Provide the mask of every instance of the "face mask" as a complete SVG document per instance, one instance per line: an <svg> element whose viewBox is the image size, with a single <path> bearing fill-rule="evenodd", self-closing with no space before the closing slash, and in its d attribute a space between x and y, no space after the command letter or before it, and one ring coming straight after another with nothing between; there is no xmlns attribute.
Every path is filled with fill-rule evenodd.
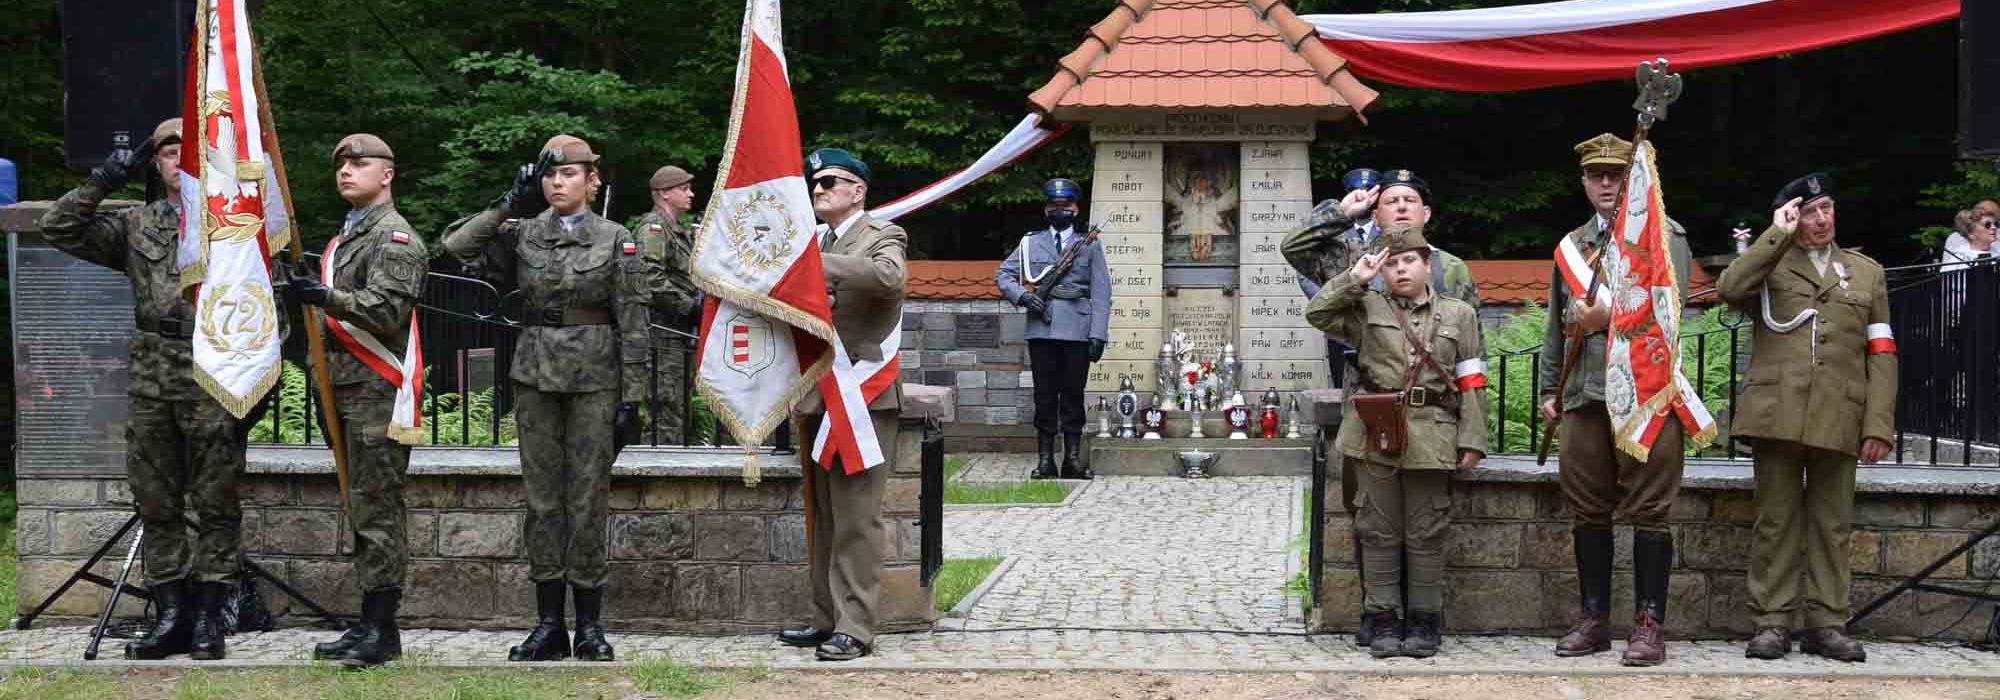
<svg viewBox="0 0 2000 700"><path fill-rule="evenodd" d="M1071 227L1075 219L1075 212L1068 209L1057 209L1046 213L1047 220L1054 231L1060 231Z"/></svg>

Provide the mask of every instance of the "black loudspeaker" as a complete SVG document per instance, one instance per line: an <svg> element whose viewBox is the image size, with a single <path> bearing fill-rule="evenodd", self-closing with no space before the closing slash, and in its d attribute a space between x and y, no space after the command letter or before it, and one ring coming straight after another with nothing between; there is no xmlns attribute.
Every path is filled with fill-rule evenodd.
<svg viewBox="0 0 2000 700"><path fill-rule="evenodd" d="M1959 143L1962 157L2000 158L2000 4L1989 0L1961 0Z"/></svg>
<svg viewBox="0 0 2000 700"><path fill-rule="evenodd" d="M67 165L75 170L100 164L114 146L137 147L160 121L179 114L195 0L62 0L61 25L64 42L64 137Z"/></svg>

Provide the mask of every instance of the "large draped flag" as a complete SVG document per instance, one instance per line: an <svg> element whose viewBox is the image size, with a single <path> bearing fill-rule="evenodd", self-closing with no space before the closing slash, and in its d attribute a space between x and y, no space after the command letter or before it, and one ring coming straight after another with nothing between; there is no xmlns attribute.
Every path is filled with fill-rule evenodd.
<svg viewBox="0 0 2000 700"><path fill-rule="evenodd" d="M1701 68L1811 50L1873 37L1957 17L1962 0L1568 0L1557 2L1476 9L1398 13L1302 15L1327 46L1345 59L1358 75L1407 86L1471 92L1511 91L1629 77L1635 62L1666 56L1678 68Z"/></svg>
<svg viewBox="0 0 2000 700"><path fill-rule="evenodd" d="M1604 249L1603 267L1611 305L1612 323L1607 335L1605 388L1606 402L1617 448L1639 460L1646 460L1658 433L1669 419L1682 421L1688 443L1698 448L1707 446L1716 435L1715 420L1682 370L1679 337L1682 308L1665 225L1667 219L1652 143L1642 139L1635 149L1627 177L1625 196ZM1575 298L1584 298L1583 288L1574 287L1579 280L1588 287L1588 266L1579 273L1564 274Z"/></svg>
<svg viewBox="0 0 2000 700"><path fill-rule="evenodd" d="M733 107L715 192L695 241L690 268L694 282L708 293L700 325L697 383L719 420L745 445L759 445L795 404L818 386L834 439L850 457L842 462L850 474L884 462L854 370L832 324L830 306L805 178L797 119L783 50L779 0L749 0L746 5ZM754 458L745 465L746 482L758 479Z"/></svg>
<svg viewBox="0 0 2000 700"><path fill-rule="evenodd" d="M236 417L247 415L280 376L279 319L271 282L270 250L289 242L289 207L280 190L267 146L276 141L260 110L253 41L244 0L207 0L197 15L184 93L183 120L184 140L179 167L182 220L177 257L184 294L191 295L197 321L193 339L194 378Z"/></svg>

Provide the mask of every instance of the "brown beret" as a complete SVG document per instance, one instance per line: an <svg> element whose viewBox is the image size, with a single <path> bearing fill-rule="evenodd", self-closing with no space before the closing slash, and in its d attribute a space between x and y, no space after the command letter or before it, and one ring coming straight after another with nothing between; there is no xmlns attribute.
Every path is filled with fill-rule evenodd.
<svg viewBox="0 0 2000 700"><path fill-rule="evenodd" d="M653 174L649 182L650 189L670 189L692 181L693 176L679 166L668 165L660 168Z"/></svg>
<svg viewBox="0 0 2000 700"><path fill-rule="evenodd" d="M372 134L359 133L346 136L338 142L331 154L332 160L336 163L345 158L379 158L394 161L395 157L391 148L380 138Z"/></svg>
<svg viewBox="0 0 2000 700"><path fill-rule="evenodd" d="M179 142L182 138L182 117L173 117L160 122L152 132L151 139L157 147Z"/></svg>
<svg viewBox="0 0 2000 700"><path fill-rule="evenodd" d="M594 164L599 158L592 150L588 143L577 137L564 134L555 136L547 141L542 149L543 154L554 154L554 164L559 165L579 163Z"/></svg>

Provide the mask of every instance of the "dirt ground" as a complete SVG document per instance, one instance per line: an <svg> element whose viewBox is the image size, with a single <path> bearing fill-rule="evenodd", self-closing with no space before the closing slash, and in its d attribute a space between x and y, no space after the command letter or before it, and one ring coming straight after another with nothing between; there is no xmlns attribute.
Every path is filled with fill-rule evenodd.
<svg viewBox="0 0 2000 700"><path fill-rule="evenodd" d="M979 698L986 700L1061 698L1068 700L1181 700L1214 699L1249 700L1311 698L1350 700L1437 700L1635 698L1650 700L1868 699L1921 700L2000 699L2000 683L1920 680L1842 680L1712 677L1579 677L1467 676L1399 677L1335 674L986 673L865 673L837 674L775 672L765 677L702 697L735 699L864 698L871 700L899 700L909 698Z"/></svg>

